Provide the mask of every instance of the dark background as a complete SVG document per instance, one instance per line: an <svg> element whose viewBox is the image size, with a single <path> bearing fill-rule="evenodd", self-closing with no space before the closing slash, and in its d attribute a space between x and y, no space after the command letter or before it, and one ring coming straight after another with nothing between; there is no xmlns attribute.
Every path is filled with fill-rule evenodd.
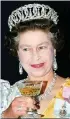
<svg viewBox="0 0 70 119"><path fill-rule="evenodd" d="M70 1L33 1L35 2L31 1L25 1L27 2L23 1L1 1L1 78L6 80L10 81L11 85L12 84L21 79L26 77L27 75L25 71L24 70L24 74L20 76L18 70L18 62L17 58L10 55L7 50L4 46L4 37L5 35L8 30L8 25L7 23L8 17L11 13L14 10L19 7L25 5L23 4L36 3L41 3L46 5L46 4L50 5L50 7L54 8L58 13L60 17L59 18L60 22L59 20L60 27L63 31L64 35L64 42L65 40L64 48L59 52L57 52L57 58L58 68L57 73L61 76L66 77L70 77Z"/></svg>

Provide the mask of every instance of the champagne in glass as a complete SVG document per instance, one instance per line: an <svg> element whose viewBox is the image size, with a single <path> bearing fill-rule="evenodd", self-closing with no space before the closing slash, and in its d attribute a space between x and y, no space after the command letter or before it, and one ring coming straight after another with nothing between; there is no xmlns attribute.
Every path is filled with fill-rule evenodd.
<svg viewBox="0 0 70 119"><path fill-rule="evenodd" d="M18 88L21 93L23 96L27 96L28 98L28 96L31 97L37 101L39 101L38 98L38 97L40 94L41 82L31 81L26 81L28 80L24 81L23 80L20 84L19 82ZM35 118L33 117L37 118L35 117L39 118L42 116L36 112L38 111L36 110L34 110L30 108L28 111L27 115L25 116L29 118L30 117L31 118Z"/></svg>

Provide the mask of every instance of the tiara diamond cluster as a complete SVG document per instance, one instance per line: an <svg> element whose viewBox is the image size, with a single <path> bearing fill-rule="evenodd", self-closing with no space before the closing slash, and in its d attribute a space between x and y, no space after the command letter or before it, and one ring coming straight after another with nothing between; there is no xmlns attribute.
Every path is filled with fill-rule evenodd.
<svg viewBox="0 0 70 119"><path fill-rule="evenodd" d="M29 4L21 7L13 11L9 17L8 21L8 25L10 30L10 32L15 25L16 27L16 23L17 25L18 23L32 20L39 19L47 19L52 20L56 25L58 21L58 17L57 12L53 11L55 10L51 8L47 5L39 4L34 4L36 3L32 4Z"/></svg>

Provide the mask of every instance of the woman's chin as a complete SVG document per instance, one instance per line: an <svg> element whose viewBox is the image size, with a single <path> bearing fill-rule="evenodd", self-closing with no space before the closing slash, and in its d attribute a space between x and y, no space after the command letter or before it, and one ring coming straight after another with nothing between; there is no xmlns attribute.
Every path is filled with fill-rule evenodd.
<svg viewBox="0 0 70 119"><path fill-rule="evenodd" d="M31 72L31 75L34 77L41 77L45 75L45 72Z"/></svg>

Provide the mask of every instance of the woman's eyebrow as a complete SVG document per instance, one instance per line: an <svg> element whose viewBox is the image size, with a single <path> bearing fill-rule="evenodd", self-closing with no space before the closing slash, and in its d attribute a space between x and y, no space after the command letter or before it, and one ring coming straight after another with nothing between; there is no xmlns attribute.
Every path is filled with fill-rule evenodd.
<svg viewBox="0 0 70 119"><path fill-rule="evenodd" d="M30 47L32 46L27 44L24 44L20 45L20 47ZM39 43L38 46L40 45L47 44L49 43L47 42L41 42L43 43Z"/></svg>
<svg viewBox="0 0 70 119"><path fill-rule="evenodd" d="M31 47L31 45L23 44L21 45L19 46L21 47Z"/></svg>
<svg viewBox="0 0 70 119"><path fill-rule="evenodd" d="M43 42L37 45L49 44L48 43L48 42L44 41L46 42Z"/></svg>

